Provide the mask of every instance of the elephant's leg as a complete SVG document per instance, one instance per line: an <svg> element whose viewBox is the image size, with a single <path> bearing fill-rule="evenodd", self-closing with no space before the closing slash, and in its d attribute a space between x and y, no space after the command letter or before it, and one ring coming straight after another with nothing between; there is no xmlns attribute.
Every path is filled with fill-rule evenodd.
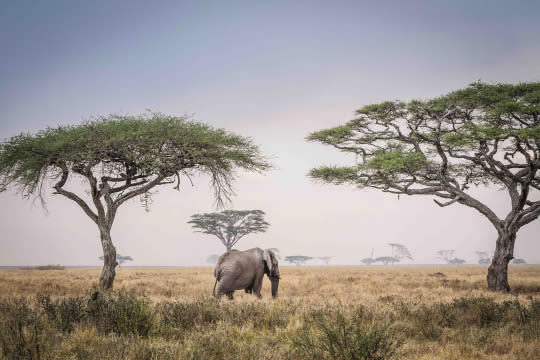
<svg viewBox="0 0 540 360"><path fill-rule="evenodd" d="M253 284L251 284L251 285L246 288L245 287L245 292L249 294L252 293L253 289Z"/></svg>
<svg viewBox="0 0 540 360"><path fill-rule="evenodd" d="M260 277L256 278L253 284L253 294L259 298L263 297L261 296L262 282L263 276L261 275Z"/></svg>
<svg viewBox="0 0 540 360"><path fill-rule="evenodd" d="M227 297L229 298L227 299L233 300L233 295L234 291L230 291L226 293Z"/></svg>

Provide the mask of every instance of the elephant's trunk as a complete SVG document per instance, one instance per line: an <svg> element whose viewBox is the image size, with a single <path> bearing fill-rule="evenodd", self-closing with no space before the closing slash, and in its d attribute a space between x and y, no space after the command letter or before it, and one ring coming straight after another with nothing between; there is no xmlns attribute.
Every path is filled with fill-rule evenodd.
<svg viewBox="0 0 540 360"><path fill-rule="evenodd" d="M271 285L271 290L273 299L274 298L276 298L278 294L279 278L280 277L270 277Z"/></svg>

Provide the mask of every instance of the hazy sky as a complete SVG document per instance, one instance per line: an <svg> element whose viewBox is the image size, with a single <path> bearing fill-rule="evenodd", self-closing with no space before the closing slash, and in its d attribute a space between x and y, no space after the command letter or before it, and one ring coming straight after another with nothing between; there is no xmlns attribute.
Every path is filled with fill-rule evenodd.
<svg viewBox="0 0 540 360"><path fill-rule="evenodd" d="M238 243L238 249L277 247L283 255L335 256L333 264L357 264L374 249L374 256L390 255L389 241L406 244L418 263L437 263L434 253L441 249L456 249L456 256L476 263L475 250L494 250L496 234L490 223L475 211L458 204L441 209L428 197L398 197L370 190L314 184L305 176L310 168L323 164L348 162L349 158L329 148L303 140L309 132L346 123L360 106L385 100L435 97L466 86L473 81L500 82L540 81L540 2L536 1L123 1L4 1L0 13L0 138L62 124L75 124L90 116L114 113L137 114L149 109L175 115L194 114L196 120L252 137L277 168L263 175L241 175L235 185L234 209L262 209L271 225L267 233L248 236ZM135 258L131 265L203 265L208 255L223 252L224 246L214 237L193 232L187 223L191 214L215 211L207 178L195 178L193 187L185 180L179 192L162 186L148 214L134 201L121 207L111 235L119 253ZM49 195L47 213L36 203L25 201L12 191L0 194L0 265L40 264L97 265L102 252L97 228L79 207L66 198ZM518 234L514 255L530 262L540 262L540 220L523 228ZM509 207L506 193L484 188L477 193L501 215ZM71 189L81 188L79 183L71 183Z"/></svg>

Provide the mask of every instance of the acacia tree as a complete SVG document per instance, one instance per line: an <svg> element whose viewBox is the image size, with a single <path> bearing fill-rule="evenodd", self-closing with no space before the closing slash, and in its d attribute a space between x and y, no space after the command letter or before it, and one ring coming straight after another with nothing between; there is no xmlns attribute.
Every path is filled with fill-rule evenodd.
<svg viewBox="0 0 540 360"><path fill-rule="evenodd" d="M118 264L118 265L120 268L122 264L127 261L133 261L133 258L130 256L124 256L118 253L116 255L116 260ZM104 256L101 256L97 259L104 260Z"/></svg>
<svg viewBox="0 0 540 360"><path fill-rule="evenodd" d="M373 262L382 262L383 264L384 265L393 264L400 261L398 258L391 256L381 256L383 257L379 257L375 258Z"/></svg>
<svg viewBox="0 0 540 360"><path fill-rule="evenodd" d="M335 256L321 256L323 257L318 257L318 259L322 261L327 265L329 265L330 260Z"/></svg>
<svg viewBox="0 0 540 360"><path fill-rule="evenodd" d="M51 185L55 192L75 202L98 227L104 256L104 264L100 279L100 290L112 289L117 264L116 251L111 238L110 232L119 207L130 199L141 196L146 205L151 195L150 190L160 185L173 184L179 189L181 175L191 176L201 174L210 174L217 206L228 200L232 194L231 183L237 168L256 172L268 169L269 165L250 139L180 117L169 116L158 113L149 113L138 116L128 116L112 115L93 119L76 126L63 126L42 130L35 134L23 134L9 138L0 144L0 191L12 186L25 197L36 195L43 201L42 192L46 186ZM69 178L83 178L89 192L87 196L83 190L78 194L66 188Z"/></svg>
<svg viewBox="0 0 540 360"><path fill-rule="evenodd" d="M395 194L436 196L446 202L434 201L441 207L458 203L473 208L486 217L497 231L496 248L487 276L488 288L495 290L509 291L508 276L508 263L513 257L514 246L518 230L537 219L540 214L540 202L537 197L540 185L540 82L515 85L504 84L490 85L475 82L468 87L431 100L403 102L391 101L366 106L356 111L357 117L345 125L312 133L306 139L319 142L357 156L358 162L350 167L324 166L312 169L309 175L312 179L334 184L351 184L361 188L373 188ZM487 186L494 185L507 192L511 210L502 218L471 192L471 186Z"/></svg>
<svg viewBox="0 0 540 360"><path fill-rule="evenodd" d="M286 256L284 259L286 262L293 263L297 266L303 265L308 261L313 259L313 257L301 255L293 255L291 256Z"/></svg>
<svg viewBox="0 0 540 360"><path fill-rule="evenodd" d="M397 243L388 243L389 247L390 245L392 249L392 256L400 261L403 259L408 259L413 260L413 258L408 249L405 245Z"/></svg>
<svg viewBox="0 0 540 360"><path fill-rule="evenodd" d="M236 243L247 234L261 232L265 232L269 225L264 219L265 212L259 210L227 210L217 213L195 214L191 216L192 220L188 222L194 229L198 229L197 232L214 235L223 243L227 251L231 250Z"/></svg>
<svg viewBox="0 0 540 360"><path fill-rule="evenodd" d="M360 261L366 265L370 265L376 262L376 260L372 257L368 258L365 258Z"/></svg>
<svg viewBox="0 0 540 360"><path fill-rule="evenodd" d="M443 249L445 250L440 250L436 252L436 257L442 260L448 264L450 264L452 259L455 258L454 253L455 255L455 250L451 249Z"/></svg>
<svg viewBox="0 0 540 360"><path fill-rule="evenodd" d="M487 252L485 251L476 251L476 253L478 257L478 264L488 264L491 262L491 258Z"/></svg>

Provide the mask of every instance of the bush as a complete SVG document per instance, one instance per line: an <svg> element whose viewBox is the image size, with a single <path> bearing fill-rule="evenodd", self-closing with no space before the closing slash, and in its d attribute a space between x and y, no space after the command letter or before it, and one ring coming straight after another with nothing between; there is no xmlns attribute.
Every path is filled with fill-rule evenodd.
<svg viewBox="0 0 540 360"><path fill-rule="evenodd" d="M18 269L23 270L64 270L65 268L66 267L56 264L58 265L53 265L33 266L29 266L21 267Z"/></svg>
<svg viewBox="0 0 540 360"><path fill-rule="evenodd" d="M278 327L286 327L290 316L294 312L295 306L274 306L269 310L264 303L259 302L238 304L231 302L224 303L212 298L207 298L189 302L167 302L161 303L158 307L162 326L170 330L174 329L178 330L182 333L190 331L194 328L199 327L204 327L215 324L219 322L226 322L232 326L244 326L248 324L257 329L262 329L273 330Z"/></svg>
<svg viewBox="0 0 540 360"><path fill-rule="evenodd" d="M302 358L317 359L346 359L379 360L392 358L396 350L401 346L401 342L391 329L388 323L375 323L372 318L363 308L347 313L341 306L336 308L327 308L320 310L311 311L304 316L304 325L292 339L293 346Z"/></svg>
<svg viewBox="0 0 540 360"><path fill-rule="evenodd" d="M50 295L38 294L36 300L41 307L48 318L48 319L52 321L58 329L65 333L69 333L73 330L75 325L83 321L86 314L86 308L84 299L80 297L63 298L55 302L51 300Z"/></svg>
<svg viewBox="0 0 540 360"><path fill-rule="evenodd" d="M43 355L54 342L54 334L51 332L44 316L39 310L29 305L26 298L20 298L18 299L0 300L0 341L1 351L3 358L10 359L27 359L38 360L43 358Z"/></svg>
<svg viewBox="0 0 540 360"><path fill-rule="evenodd" d="M134 296L124 292L114 293L101 293L95 292L91 297L87 304L87 313L88 319L99 331L107 333L112 332L119 334L133 334L141 336L148 336L157 325L157 320L153 306L147 299Z"/></svg>

